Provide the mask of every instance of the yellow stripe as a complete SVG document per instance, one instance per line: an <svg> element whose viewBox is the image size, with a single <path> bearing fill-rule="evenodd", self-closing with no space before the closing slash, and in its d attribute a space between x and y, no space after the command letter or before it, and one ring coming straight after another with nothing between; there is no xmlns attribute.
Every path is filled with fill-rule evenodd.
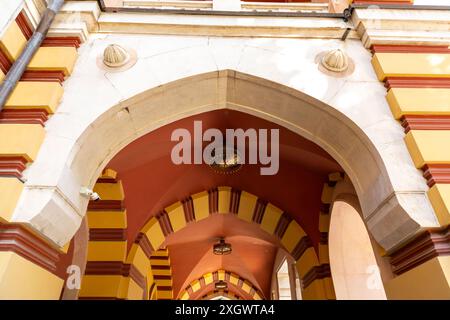
<svg viewBox="0 0 450 320"><path fill-rule="evenodd" d="M319 265L317 257L315 251L313 247L309 247L297 261L296 264L298 272L300 278L303 278L312 267L317 266Z"/></svg>
<svg viewBox="0 0 450 320"><path fill-rule="evenodd" d="M379 80L382 81L391 76L402 77L411 77L415 76L420 77L427 77L431 78L436 77L443 77L450 78L450 54L411 53L376 53L372 59L372 63Z"/></svg>
<svg viewBox="0 0 450 320"><path fill-rule="evenodd" d="M182 205L181 202L177 202L172 205L166 208L165 209L168 215L174 232L178 231L186 226L186 221L184 213L184 210Z"/></svg>
<svg viewBox="0 0 450 320"><path fill-rule="evenodd" d="M88 211L87 214L88 219L88 224L89 228L112 228L123 229L127 228L126 210L122 211Z"/></svg>
<svg viewBox="0 0 450 320"><path fill-rule="evenodd" d="M88 254L87 261L124 261L126 257L127 241L90 241L88 244Z"/></svg>
<svg viewBox="0 0 450 320"><path fill-rule="evenodd" d="M263 218L260 225L262 229L271 234L273 234L274 233L280 218L282 214L282 210L273 205L269 203L266 207L264 213Z"/></svg>
<svg viewBox="0 0 450 320"><path fill-rule="evenodd" d="M300 240L302 238L307 235L306 234L303 230L298 224L295 220L292 220L289 225L281 240L281 242L284 246L288 252L292 252L295 247Z"/></svg>
<svg viewBox="0 0 450 320"><path fill-rule="evenodd" d="M436 213L439 222L441 226L445 226L450 224L450 184L435 184L428 192L429 198Z"/></svg>
<svg viewBox="0 0 450 320"><path fill-rule="evenodd" d="M55 275L13 252L0 252L0 299L31 299L35 300L46 299L50 299L55 300L59 298L64 281Z"/></svg>
<svg viewBox="0 0 450 320"><path fill-rule="evenodd" d="M19 180L13 177L0 177L0 222L9 222L12 216L17 204L19 198L23 189L23 183Z"/></svg>
<svg viewBox="0 0 450 320"><path fill-rule="evenodd" d="M16 60L19 56L23 50L25 46L27 41L21 30L18 25L14 20L7 29L0 40L0 49L7 55L10 60Z"/></svg>
<svg viewBox="0 0 450 320"><path fill-rule="evenodd" d="M44 82L20 81L15 88L5 105L5 109L45 109L49 114L53 114L56 110L63 95L63 88L59 83L53 82Z"/></svg>
<svg viewBox="0 0 450 320"><path fill-rule="evenodd" d="M221 213L229 213L230 209L231 193L231 187L218 187L218 212Z"/></svg>
<svg viewBox="0 0 450 320"><path fill-rule="evenodd" d="M147 237L149 241L154 249L158 249L161 245L164 242L165 238L158 220L157 219L153 217L147 223L142 229L141 231L146 234Z"/></svg>
<svg viewBox="0 0 450 320"><path fill-rule="evenodd" d="M31 61L28 66L28 70L50 70L63 71L66 76L71 74L75 64L77 57L77 52L75 48L71 47L42 47L39 48Z"/></svg>
<svg viewBox="0 0 450 320"><path fill-rule="evenodd" d="M40 124L2 124L0 127L0 149L0 156L24 156L29 162L35 159L45 136L45 130Z"/></svg>
<svg viewBox="0 0 450 320"><path fill-rule="evenodd" d="M208 217L209 215L209 197L207 192L205 191L192 195L194 210L195 217L196 221L199 221Z"/></svg>
<svg viewBox="0 0 450 320"><path fill-rule="evenodd" d="M94 191L98 193L102 200L123 200L124 198L124 193L121 181L116 182L118 183L96 183L95 188L94 186Z"/></svg>
<svg viewBox="0 0 450 320"><path fill-rule="evenodd" d="M405 115L420 115L424 114L433 115L450 115L450 89L434 88L391 88L387 95L387 100L390 106L392 112L395 118L398 119Z"/></svg>
<svg viewBox="0 0 450 320"><path fill-rule="evenodd" d="M238 217L246 221L251 222L252 220L254 209L256 205L257 198L256 196L251 194L244 191L242 191L239 204Z"/></svg>
<svg viewBox="0 0 450 320"><path fill-rule="evenodd" d="M405 141L410 153L417 168L421 168L426 164L443 164L450 163L450 148L447 147L450 140L450 131L446 130L411 130L406 134Z"/></svg>

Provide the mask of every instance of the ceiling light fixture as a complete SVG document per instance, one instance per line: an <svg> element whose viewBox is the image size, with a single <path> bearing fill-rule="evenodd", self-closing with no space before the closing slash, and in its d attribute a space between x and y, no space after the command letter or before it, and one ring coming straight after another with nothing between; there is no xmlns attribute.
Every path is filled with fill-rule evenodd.
<svg viewBox="0 0 450 320"><path fill-rule="evenodd" d="M219 281L215 283L215 289L218 290L224 290L228 288L228 286L226 282L222 280L219 280Z"/></svg>
<svg viewBox="0 0 450 320"><path fill-rule="evenodd" d="M231 253L232 252L232 248L230 243L226 243L224 239L222 238L221 238L218 243L214 244L213 249L213 253L216 255L227 255Z"/></svg>
<svg viewBox="0 0 450 320"><path fill-rule="evenodd" d="M236 149L227 148L225 145L221 150L213 150L218 152L213 154L212 153L212 157L210 167L214 170L219 173L229 174L237 172L242 166L242 161L240 155Z"/></svg>

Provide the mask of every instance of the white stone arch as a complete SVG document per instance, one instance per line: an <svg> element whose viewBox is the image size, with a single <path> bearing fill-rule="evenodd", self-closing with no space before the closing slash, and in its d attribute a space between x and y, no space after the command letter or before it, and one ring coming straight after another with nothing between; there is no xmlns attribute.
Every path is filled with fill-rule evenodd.
<svg viewBox="0 0 450 320"><path fill-rule="evenodd" d="M26 222L59 245L66 244L76 231L86 210L87 201L78 194L80 186L93 186L100 172L110 159L127 144L139 137L166 124L188 116L208 111L227 108L248 113L279 124L318 144L334 157L349 175L360 199L364 218L372 235L387 251L417 232L422 227L437 226L437 221L426 195L427 186L419 171L415 169L404 143L402 128L392 117L384 97L384 89L370 70L370 56L359 43L350 42L348 50L355 60L361 61L354 74L345 80L328 77L319 72L314 61L316 51L336 46L337 42L311 40L315 46L298 51L299 39L273 40L254 40L267 42L254 44L248 39L238 60L234 58L237 45L235 39L215 40L216 44L206 46L201 39L192 40L196 45L166 52L162 49L153 56L139 58L135 67L123 73L107 75L96 68L95 58L106 40L93 39L91 44L84 46L72 77L66 82L64 99L56 114L48 121L46 138L35 162L24 174L27 181L13 217L14 221ZM293 53L304 66L280 67L276 65ZM157 80L151 73L156 64L168 75L163 80ZM367 98L352 99L353 90L366 90ZM273 50L267 50L274 41L280 41ZM124 41L132 37L110 36ZM318 83L327 84L326 90L322 90ZM221 69L230 65L235 71Z"/></svg>

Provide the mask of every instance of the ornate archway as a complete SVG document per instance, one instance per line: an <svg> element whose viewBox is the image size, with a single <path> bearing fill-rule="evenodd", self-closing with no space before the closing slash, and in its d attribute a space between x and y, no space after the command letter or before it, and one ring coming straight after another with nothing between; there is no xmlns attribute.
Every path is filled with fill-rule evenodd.
<svg viewBox="0 0 450 320"><path fill-rule="evenodd" d="M120 103L99 116L77 139L76 144L66 156L64 165L55 169L53 180L58 181L56 188L36 189L34 185L26 188L14 217L15 221L26 221L60 245L66 244L76 231L88 202L77 193L81 184L93 187L98 176L113 156L133 140L164 125L185 117L207 111L222 109L236 110L266 119L282 126L316 143L331 155L342 166L354 185L360 199L363 214L371 234L387 251L412 236L422 227L434 226L437 222L421 184L416 191L405 192L401 186L401 172L409 167L398 167L392 159L383 159L373 142L355 123L334 108L289 87L256 77L229 70L198 75L180 80L152 89ZM51 228L42 228L54 219L66 222L57 225L51 224ZM102 144L97 144L98 137L102 137Z"/></svg>

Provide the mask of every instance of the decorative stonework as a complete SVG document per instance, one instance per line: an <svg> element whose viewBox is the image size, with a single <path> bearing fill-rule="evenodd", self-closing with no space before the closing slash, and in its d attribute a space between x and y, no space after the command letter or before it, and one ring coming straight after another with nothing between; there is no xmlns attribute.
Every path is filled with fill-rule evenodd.
<svg viewBox="0 0 450 320"><path fill-rule="evenodd" d="M4 157L0 156L0 176L14 177L18 178L22 178L22 174L23 170L25 170L27 162L29 162L23 157Z"/></svg>
<svg viewBox="0 0 450 320"><path fill-rule="evenodd" d="M354 63L352 59L348 57L348 56L343 50L338 48L332 50L319 53L316 58L316 63L318 63L319 70L324 73L330 76L337 77L344 77L349 75L353 73L354 69Z"/></svg>
<svg viewBox="0 0 450 320"><path fill-rule="evenodd" d="M430 188L436 184L437 183L450 183L450 165L448 164L427 164L429 165L425 165L423 169L424 173L424 178L428 179L427 180L427 183ZM447 129L450 129L450 125L449 128Z"/></svg>
<svg viewBox="0 0 450 320"><path fill-rule="evenodd" d="M327 53L322 57L321 62L322 66L323 66L327 69L334 72L343 72L347 70L349 66L348 58L346 54L340 49L335 49L337 50L332 50Z"/></svg>
<svg viewBox="0 0 450 320"><path fill-rule="evenodd" d="M130 59L130 55L125 49L118 45L112 44L107 47L104 51L104 55L103 60L104 64L108 66L108 67L115 68L121 67L128 63Z"/></svg>
<svg viewBox="0 0 450 320"><path fill-rule="evenodd" d="M179 297L182 300L195 299L196 296L202 293L209 286L219 281L223 281L229 285L227 286L232 286L238 289L240 292L245 293L241 298L249 299L254 300L259 300L264 299L263 293L252 283L248 280L243 278L237 274L226 270L218 270L211 273L206 273L201 277L192 281L185 289L180 292Z"/></svg>
<svg viewBox="0 0 450 320"><path fill-rule="evenodd" d="M60 252L51 246L43 240L28 230L23 225L17 224L0 224L0 251L11 251L16 253L26 259L45 269L50 272L55 273L57 269L57 264L60 258Z"/></svg>
<svg viewBox="0 0 450 320"><path fill-rule="evenodd" d="M133 264L129 264L118 261L88 261L86 268L85 275L121 275L125 277L129 277L135 281L141 288L145 289L146 285L145 283L146 279Z"/></svg>
<svg viewBox="0 0 450 320"><path fill-rule="evenodd" d="M399 275L418 266L435 257L442 256L446 256L450 255L450 227L445 227L447 228L429 230L413 239L410 243L391 254L391 263L393 272L397 275Z"/></svg>
<svg viewBox="0 0 450 320"><path fill-rule="evenodd" d="M321 265L312 267L308 272L302 279L302 286L305 290L312 282L319 279L330 278L331 276L331 272L330 265L328 264L323 264Z"/></svg>
<svg viewBox="0 0 450 320"><path fill-rule="evenodd" d="M110 72L121 72L129 69L134 66L137 60L137 56L135 51L131 49L123 47L119 45L115 44L109 44L105 49L102 56L98 56L97 62L98 66L103 69Z"/></svg>

